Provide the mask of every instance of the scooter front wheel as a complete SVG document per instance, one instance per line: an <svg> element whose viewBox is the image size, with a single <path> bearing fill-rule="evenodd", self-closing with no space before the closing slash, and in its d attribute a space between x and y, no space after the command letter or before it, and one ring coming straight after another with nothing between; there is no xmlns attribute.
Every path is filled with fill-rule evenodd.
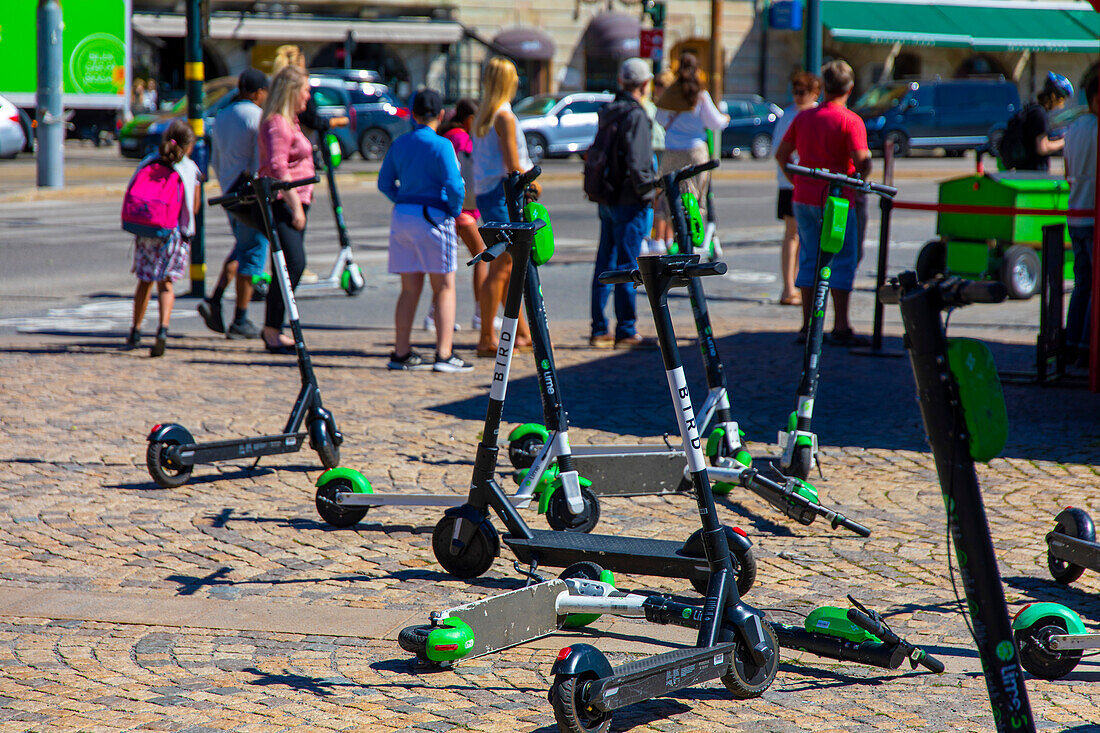
<svg viewBox="0 0 1100 733"><path fill-rule="evenodd" d="M328 427L324 419L318 417L309 424L309 434L311 447L316 451L325 469L335 469L339 464L340 456L339 449L329 432Z"/></svg>
<svg viewBox="0 0 1100 733"><path fill-rule="evenodd" d="M588 683L596 677L584 675L557 675L549 692L549 698L559 730L563 733L604 733L610 729L612 714L601 712L586 706L583 696Z"/></svg>
<svg viewBox="0 0 1100 733"><path fill-rule="evenodd" d="M812 451L812 445L796 445L793 452L790 468L785 472L788 476L797 478L801 480L806 480L810 473L813 458Z"/></svg>
<svg viewBox="0 0 1100 733"><path fill-rule="evenodd" d="M147 448L147 467L151 476L156 483L164 488L176 488L188 482L194 466L177 464L167 459L164 454L167 447L177 443L161 441L151 441Z"/></svg>
<svg viewBox="0 0 1100 733"><path fill-rule="evenodd" d="M746 596L754 585L757 572L757 564L751 548L743 548L738 544L730 542L729 549L738 591L741 596ZM705 552L702 546L701 532L697 530L688 540L685 544L685 549L694 557L705 558ZM706 595L709 582L709 576L690 576L690 581L694 589L701 595Z"/></svg>
<svg viewBox="0 0 1100 733"><path fill-rule="evenodd" d="M398 638L399 646L403 649L413 654L421 661L428 661L427 652L427 643L429 635L433 627L427 624L405 627L399 633Z"/></svg>
<svg viewBox="0 0 1100 733"><path fill-rule="evenodd" d="M1091 542L1095 541L1095 529L1091 518L1084 510L1074 507L1070 507L1060 513L1057 518L1057 523L1054 532L1078 539ZM1054 580L1068 586L1082 576L1085 568L1055 556L1048 551L1048 568Z"/></svg>
<svg viewBox="0 0 1100 733"><path fill-rule="evenodd" d="M761 623L772 657L763 665L758 665L754 662L744 641L738 637L735 643L732 662L726 674L720 679L735 699L748 699L761 696L771 684L776 674L779 662L779 644L776 634L769 623Z"/></svg>
<svg viewBox="0 0 1100 733"><path fill-rule="evenodd" d="M1025 629L1014 631L1020 654L1020 662L1024 669L1036 677L1047 680L1061 679L1073 671L1083 656L1083 650L1074 650L1056 651L1050 648L1051 637L1067 633L1063 622L1056 617L1043 617Z"/></svg>
<svg viewBox="0 0 1100 733"><path fill-rule="evenodd" d="M586 533L590 532L598 523L600 516L600 505L597 499L590 489L582 486L579 491L584 506L579 514L573 514L569 507L563 486L555 489L549 500L546 513L547 522L552 529L559 531Z"/></svg>
<svg viewBox="0 0 1100 733"><path fill-rule="evenodd" d="M335 478L318 487L315 497L315 505L320 516L328 524L337 528L344 528L353 526L362 520L370 509L347 509L340 506L337 502L338 495L342 493L354 494L354 489L350 481L345 478Z"/></svg>
<svg viewBox="0 0 1100 733"><path fill-rule="evenodd" d="M464 579L479 577L488 570L499 553L499 537L496 530L488 520L481 521L467 544L454 553L453 546L457 517L445 516L435 526L432 536L433 551L439 563L448 573L457 578Z"/></svg>

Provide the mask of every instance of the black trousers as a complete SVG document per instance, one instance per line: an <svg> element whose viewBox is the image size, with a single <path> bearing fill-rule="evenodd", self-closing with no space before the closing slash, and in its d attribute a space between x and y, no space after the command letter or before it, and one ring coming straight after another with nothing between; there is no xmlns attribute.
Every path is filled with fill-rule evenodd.
<svg viewBox="0 0 1100 733"><path fill-rule="evenodd" d="M299 231L292 226L292 213L287 204L280 199L271 203L274 217L274 232L284 255L292 289L296 287L306 266L306 257L304 247L305 229ZM277 281L277 270L274 260L274 246L272 246L272 274L276 281L272 283L266 298L265 326L282 330L286 307L282 292ZM305 204L304 209L308 218L309 206Z"/></svg>

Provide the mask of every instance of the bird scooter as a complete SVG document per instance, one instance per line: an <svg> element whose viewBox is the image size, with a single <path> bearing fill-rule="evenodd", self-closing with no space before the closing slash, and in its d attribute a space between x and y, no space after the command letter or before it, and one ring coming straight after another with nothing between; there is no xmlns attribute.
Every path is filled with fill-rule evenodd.
<svg viewBox="0 0 1100 733"><path fill-rule="evenodd" d="M330 133L325 136L320 149L327 184L340 243L340 251L328 275L310 283L299 283L295 291L299 296L319 294L327 290L342 290L349 296L357 295L364 287L364 277L361 269L354 260L352 248L343 212L341 200L335 179L335 169L340 165L342 156L339 140Z"/></svg>
<svg viewBox="0 0 1100 733"><path fill-rule="evenodd" d="M974 282L952 277L919 282L916 273L908 270L878 290L878 298L885 304L899 304L925 430L934 457L955 552L996 728L999 732L1036 730L1020 665L1021 657L1007 609L974 462L988 461L1000 453L1007 438L1007 418L1004 398L993 357L986 343L973 339L947 337L942 313L974 303L997 303L1007 299L1007 288L1001 282Z"/></svg>
<svg viewBox="0 0 1100 733"><path fill-rule="evenodd" d="M591 531L599 517L598 496L632 496L691 492L691 480L684 468L684 452L667 444L663 446L569 445L567 416L551 350L545 347L550 341L537 268L533 268L528 278L525 300L534 343L536 368L545 425L529 422L509 434L509 456L518 470L515 475L520 484L516 496L537 496L551 528L569 531ZM807 526L819 515L836 527L843 526L865 537L870 533L865 527L818 503L817 489L802 481L783 477L780 482L770 480L751 467L752 460L741 441L742 434L732 416L726 381L700 280L692 277L687 285L707 378L708 394L700 410L699 433L707 437L707 426L714 425L707 438L705 451L713 464L714 492L726 494L739 484L762 497L787 516ZM701 235L699 208L692 192L679 193L681 182L719 165L717 159L666 174L659 184L667 191L677 241L683 243L684 254L692 254L692 241ZM573 489L583 501L571 502L570 480L580 483ZM536 217L550 221L540 204L528 205L541 208Z"/></svg>
<svg viewBox="0 0 1100 733"><path fill-rule="evenodd" d="M196 443L188 429L176 423L157 424L148 434L147 467L155 482L165 488L179 487L187 482L195 465L256 457L256 465L262 456L298 452L308 436L310 447L315 450L326 468L335 468L339 462L339 447L343 440L332 414L322 406L321 395L300 325L299 314L280 241L272 225L271 201L276 192L318 182L317 177L287 182L258 176L248 181L244 193L225 195L211 199L209 204L228 206L255 203L269 241L277 280L286 304L301 380L301 387L284 430L278 434L201 443ZM304 423L307 432L298 432Z"/></svg>
<svg viewBox="0 0 1100 733"><path fill-rule="evenodd" d="M824 335L825 313L831 278L831 264L835 255L843 248L849 216L849 201L842 196L842 188L851 188L864 193L872 193L891 198L897 194L896 188L824 170L789 164L786 169L792 174L827 181L830 185L823 213L820 244L816 262L812 305L804 351L801 378L797 392L797 408L790 415L786 429L778 431L778 445L781 452L778 462L780 473L805 480L816 466L820 472L818 460L818 438L812 430L812 417L819 384L820 364Z"/></svg>

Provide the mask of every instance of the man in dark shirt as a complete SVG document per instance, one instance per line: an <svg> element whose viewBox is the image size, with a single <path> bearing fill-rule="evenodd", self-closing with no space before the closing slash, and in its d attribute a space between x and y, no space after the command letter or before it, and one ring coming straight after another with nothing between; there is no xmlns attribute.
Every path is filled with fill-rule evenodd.
<svg viewBox="0 0 1100 733"><path fill-rule="evenodd" d="M1020 113L1022 120L1022 158L1013 161L1013 167L1018 170L1049 171L1051 155L1062 150L1064 143L1063 138L1050 138L1049 113L1064 107L1066 101L1073 93L1072 84L1063 76L1049 71L1043 87L1037 96L1036 102L1026 105Z"/></svg>
<svg viewBox="0 0 1100 733"><path fill-rule="evenodd" d="M611 203L598 206L601 228L591 292L591 308L592 326L589 344L597 348L655 348L654 342L639 335L636 330L635 289L630 284L604 285L598 281L598 275L609 270L633 268L640 253L642 241L647 234L647 210L651 205L656 192L648 187L656 177L652 144L651 122L641 103L653 75L648 63L637 57L623 61L619 75L619 90L614 100L599 111L600 127L619 120L613 160L609 161L617 185ZM609 332L609 324L603 310L613 289L615 294L614 301L616 327L614 337Z"/></svg>

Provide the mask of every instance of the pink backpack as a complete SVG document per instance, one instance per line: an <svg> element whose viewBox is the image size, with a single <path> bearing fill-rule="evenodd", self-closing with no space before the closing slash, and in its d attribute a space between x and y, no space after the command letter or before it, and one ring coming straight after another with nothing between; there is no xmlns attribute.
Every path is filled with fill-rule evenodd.
<svg viewBox="0 0 1100 733"><path fill-rule="evenodd" d="M159 161L155 161L139 169L125 194L121 214L123 230L139 236L167 239L179 225L180 215L183 204L184 188L180 175L168 164Z"/></svg>

